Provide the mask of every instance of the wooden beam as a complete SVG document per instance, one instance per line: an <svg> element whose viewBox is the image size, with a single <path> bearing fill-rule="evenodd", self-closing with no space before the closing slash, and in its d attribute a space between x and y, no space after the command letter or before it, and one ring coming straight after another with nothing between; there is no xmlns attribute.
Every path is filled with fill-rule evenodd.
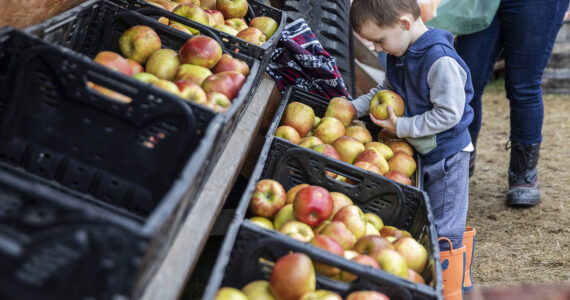
<svg viewBox="0 0 570 300"><path fill-rule="evenodd" d="M61 13L62 12L74 7L87 0L6 0L2 0L0 5L2 6L0 16L0 27L8 26L21 29L34 25Z"/></svg>
<svg viewBox="0 0 570 300"><path fill-rule="evenodd" d="M354 37L354 55L356 59L360 62L380 70L384 70L377 58L377 53L371 50L365 45L363 41L359 39L355 34Z"/></svg>

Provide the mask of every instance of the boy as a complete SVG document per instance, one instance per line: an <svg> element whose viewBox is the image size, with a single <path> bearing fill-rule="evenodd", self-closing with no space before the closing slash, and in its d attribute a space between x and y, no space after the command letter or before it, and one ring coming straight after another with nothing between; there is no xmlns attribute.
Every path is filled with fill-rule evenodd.
<svg viewBox="0 0 570 300"><path fill-rule="evenodd" d="M354 0L350 12L350 18L353 29L364 38L373 42L377 51L383 51L388 53L385 82L376 88L352 101L359 117L369 113L369 102L373 95L381 89L389 89L400 95L404 100L406 106L404 117L396 117L389 106L389 117L385 120L377 120L370 113L370 117L377 126L393 131L400 137L405 138L420 153L423 163L424 189L428 193L439 237L447 237L454 246L451 250L448 242L440 241L442 261L450 255L459 257L458 267L444 268L444 295L446 299L462 299L462 285L464 273L463 258L465 251L463 240L468 204L468 174L469 154L473 149L467 127L473 119L473 112L469 104L473 94L469 69L453 49L453 37L448 31L426 27L420 18L421 12L416 0ZM451 280L458 280L458 290L452 290ZM455 275L449 272L456 268ZM453 265L453 259L448 259Z"/></svg>

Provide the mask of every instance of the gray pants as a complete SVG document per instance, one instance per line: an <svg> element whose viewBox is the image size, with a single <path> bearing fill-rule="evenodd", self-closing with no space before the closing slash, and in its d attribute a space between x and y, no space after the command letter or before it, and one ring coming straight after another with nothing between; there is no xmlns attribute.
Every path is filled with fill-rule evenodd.
<svg viewBox="0 0 570 300"><path fill-rule="evenodd" d="M468 206L469 182L468 172L469 166L469 152L461 151L451 156L441 160L433 164L423 165L424 189L428 193L437 231L438 237L448 237L453 244L454 249L462 247L463 235L466 221ZM440 250L445 251L449 250L449 243L440 242Z"/></svg>

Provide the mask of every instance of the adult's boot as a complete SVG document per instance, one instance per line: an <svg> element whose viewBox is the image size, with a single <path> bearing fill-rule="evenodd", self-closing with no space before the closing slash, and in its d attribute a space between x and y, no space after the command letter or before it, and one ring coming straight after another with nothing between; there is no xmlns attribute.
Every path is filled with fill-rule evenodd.
<svg viewBox="0 0 570 300"><path fill-rule="evenodd" d="M540 194L538 186L538 181L537 166L539 155L540 143L529 145L525 145L521 143L512 141L511 144L511 151L509 168L508 173L509 187L506 198L506 204L510 206L521 207L527 207L536 205L540 200Z"/></svg>

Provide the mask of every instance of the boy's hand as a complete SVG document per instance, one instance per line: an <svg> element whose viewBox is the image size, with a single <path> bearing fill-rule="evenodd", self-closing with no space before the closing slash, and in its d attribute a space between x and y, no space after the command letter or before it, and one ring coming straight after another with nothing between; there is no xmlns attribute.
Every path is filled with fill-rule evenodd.
<svg viewBox="0 0 570 300"><path fill-rule="evenodd" d="M388 114L388 118L384 120L380 120L375 118L372 114L373 113L369 113L371 119L374 124L383 128L391 131L396 132L396 129L397 117L394 112L391 106L389 105L387 106Z"/></svg>

